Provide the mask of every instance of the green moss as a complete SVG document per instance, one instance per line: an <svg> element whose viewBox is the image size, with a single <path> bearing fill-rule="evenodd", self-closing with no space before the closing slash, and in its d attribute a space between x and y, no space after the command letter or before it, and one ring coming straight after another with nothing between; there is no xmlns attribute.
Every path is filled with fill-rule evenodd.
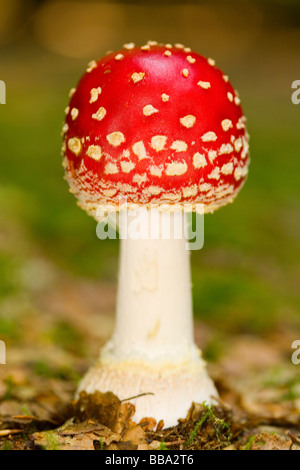
<svg viewBox="0 0 300 470"><path fill-rule="evenodd" d="M48 432L45 432L45 436L47 443L46 450L52 450L56 451L59 450L60 446L59 440L58 439L54 432L50 431L46 431Z"/></svg>
<svg viewBox="0 0 300 470"><path fill-rule="evenodd" d="M200 430L206 423L209 419L211 421L216 437L219 442L224 441L228 444L230 443L232 436L230 431L231 427L231 424L223 419L218 418L211 407L207 406L205 402L201 405L204 407L205 412L200 420L196 423L187 440L184 444L184 449L192 445L196 439Z"/></svg>
<svg viewBox="0 0 300 470"><path fill-rule="evenodd" d="M161 441L159 446L158 450L168 450L168 447L166 446L164 441Z"/></svg>
<svg viewBox="0 0 300 470"><path fill-rule="evenodd" d="M255 434L254 436L253 434L248 440L243 449L244 450L251 450L251 448L256 438Z"/></svg>
<svg viewBox="0 0 300 470"><path fill-rule="evenodd" d="M6 451L4 450L9 451L13 450L13 443L11 441L7 440L6 440L2 443L1 448L1 450Z"/></svg>

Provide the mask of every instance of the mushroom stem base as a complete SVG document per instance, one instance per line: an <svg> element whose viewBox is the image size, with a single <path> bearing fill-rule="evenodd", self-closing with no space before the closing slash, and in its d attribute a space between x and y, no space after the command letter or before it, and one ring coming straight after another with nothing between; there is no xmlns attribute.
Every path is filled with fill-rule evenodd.
<svg viewBox="0 0 300 470"><path fill-rule="evenodd" d="M209 405L213 403L218 394L212 381L209 377L206 368L205 362L199 357L199 361L179 364L172 364L159 366L135 362L126 362L106 363L100 360L87 373L80 384L78 392L85 391L91 394L96 391L106 392L111 391L121 400L127 400L135 406L134 421L139 422L142 418L151 417L157 421L164 420L164 428L178 425L179 418L185 418L192 403L201 403L205 402Z"/></svg>

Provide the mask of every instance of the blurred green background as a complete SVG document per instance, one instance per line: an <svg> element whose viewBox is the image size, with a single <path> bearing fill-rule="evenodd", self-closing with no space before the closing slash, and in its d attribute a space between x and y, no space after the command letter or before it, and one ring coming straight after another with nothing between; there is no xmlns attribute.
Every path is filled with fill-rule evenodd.
<svg viewBox="0 0 300 470"><path fill-rule="evenodd" d="M63 178L60 153L61 143L60 135L69 89L75 85L90 60L102 56L108 50L117 50L127 41L142 45L149 39L161 42L182 43L203 55L213 57L240 93L251 137L251 163L248 181L234 203L205 218L205 244L203 250L192 253L192 269L194 308L196 317L222 331L247 332L262 335L289 327L300 328L299 204L300 200L300 107L291 103L291 83L300 78L300 0L189 1L66 1L0 0L0 79L5 81L7 89L6 104L0 108L0 339L21 339L23 326L34 311L40 319L56 309L50 301L62 284L76 287L79 280L92 285L96 295L102 296L105 310L105 297L109 290L100 287L112 285L113 298L118 275L118 241L101 241L96 238L96 222L78 208ZM68 341L73 329L61 321L56 332L61 341ZM63 291L67 302L70 290Z"/></svg>

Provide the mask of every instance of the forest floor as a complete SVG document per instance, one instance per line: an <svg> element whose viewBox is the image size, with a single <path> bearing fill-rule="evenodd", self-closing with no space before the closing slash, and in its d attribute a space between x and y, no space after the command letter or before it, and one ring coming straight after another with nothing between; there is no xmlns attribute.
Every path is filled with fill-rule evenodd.
<svg viewBox="0 0 300 470"><path fill-rule="evenodd" d="M7 365L0 365L0 450L43 449L53 450L84 449L139 449L143 450L166 449L188 450L192 449L237 450L300 450L300 384L299 365L294 365L291 360L294 332L287 329L262 337L246 334L236 334L220 339L212 327L196 321L195 328L196 343L203 349L210 374L216 384L220 397L218 405L210 408L205 404L193 404L186 418L179 421L176 427L163 429L163 422L156 423L150 416L138 423L134 422L134 406L125 401L121 402L111 393L103 394L97 393L91 396L83 395L76 402L73 398L78 381L97 356L98 350L111 334L114 319L113 312L115 289L113 285L98 285L78 280L74 290L74 283L66 280L57 288L51 289L36 297L36 310L31 309L19 318L19 331L9 330L10 325L6 324L7 334L10 338L7 348Z"/></svg>

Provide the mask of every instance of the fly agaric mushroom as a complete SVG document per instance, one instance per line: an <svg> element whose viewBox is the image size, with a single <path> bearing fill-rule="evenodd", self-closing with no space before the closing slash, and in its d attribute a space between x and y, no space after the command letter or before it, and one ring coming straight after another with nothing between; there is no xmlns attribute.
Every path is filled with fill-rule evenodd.
<svg viewBox="0 0 300 470"><path fill-rule="evenodd" d="M90 63L77 88L71 90L71 98L64 127L63 164L71 191L76 197L81 208L98 220L99 209L104 208L107 212L120 210L120 200L126 200L126 208L139 207L144 209L144 222L148 222L150 209L155 205L155 210L161 213L176 208L174 219L182 216L185 204L190 204L196 210L197 203L203 204L203 213L210 213L232 201L245 181L249 164L247 131L239 97L226 76L215 65L214 61L203 57L180 45L160 45L152 41L145 46L125 45L122 50ZM134 418L138 420L146 416L164 420L165 427L175 425L179 418L184 418L192 402L212 401L217 392L208 374L200 352L194 343L190 276L189 253L185 248L185 240L169 239L122 239L115 331L111 339L102 350L97 364L89 370L79 386L79 392L112 391L121 399L144 395L130 400L136 407Z"/></svg>

